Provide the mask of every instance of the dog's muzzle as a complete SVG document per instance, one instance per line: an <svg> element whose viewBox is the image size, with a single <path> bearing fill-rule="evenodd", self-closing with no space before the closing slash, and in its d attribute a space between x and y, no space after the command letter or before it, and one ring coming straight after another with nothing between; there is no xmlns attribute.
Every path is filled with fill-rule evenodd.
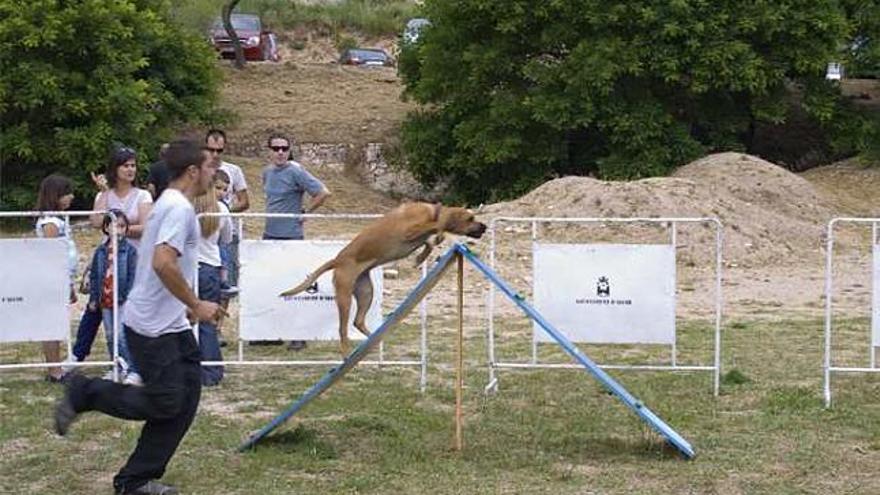
<svg viewBox="0 0 880 495"><path fill-rule="evenodd" d="M466 236L479 239L485 232L487 228L486 224L481 223L477 223L471 228L467 230Z"/></svg>

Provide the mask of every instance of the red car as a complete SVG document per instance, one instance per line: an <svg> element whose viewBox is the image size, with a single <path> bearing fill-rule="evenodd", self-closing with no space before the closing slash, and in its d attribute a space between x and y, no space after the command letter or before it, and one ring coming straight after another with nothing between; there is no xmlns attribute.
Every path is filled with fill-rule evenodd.
<svg viewBox="0 0 880 495"><path fill-rule="evenodd" d="M253 61L278 61L279 57L275 35L263 26L259 16L251 14L232 14L230 19L241 44L246 60ZM217 18L210 33L212 43L222 58L235 58L233 44L223 24L222 19Z"/></svg>

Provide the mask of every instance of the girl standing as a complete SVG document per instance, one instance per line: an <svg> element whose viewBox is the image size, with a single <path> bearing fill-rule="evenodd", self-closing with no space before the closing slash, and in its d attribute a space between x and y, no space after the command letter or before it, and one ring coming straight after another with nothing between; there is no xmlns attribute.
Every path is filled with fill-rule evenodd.
<svg viewBox="0 0 880 495"><path fill-rule="evenodd" d="M198 299L219 303L221 296L221 276L222 264L220 254L219 242L229 243L232 238L232 224L229 216L200 216L199 221L201 232L198 248ZM209 322L199 322L199 345L204 361L221 361L222 357L217 326ZM229 213L229 210L224 203L218 200L214 189L209 189L206 194L198 197L194 200L195 213ZM202 385L207 386L215 386L222 380L224 371L222 366L202 366ZM223 187L218 180L214 187Z"/></svg>
<svg viewBox="0 0 880 495"><path fill-rule="evenodd" d="M72 238L68 218L52 215L40 216L36 223L36 235L41 238L62 238L66 240L68 248L67 252L70 298L70 304L74 304L77 300L74 288L74 281L76 277L77 259L77 251L76 246ZM63 211L69 209L74 198L71 181L63 176L54 174L47 177L41 182L38 194L36 209L40 211ZM60 362L60 341L48 341L42 343L45 362ZM55 383L60 382L65 374L60 366L48 367L46 380Z"/></svg>

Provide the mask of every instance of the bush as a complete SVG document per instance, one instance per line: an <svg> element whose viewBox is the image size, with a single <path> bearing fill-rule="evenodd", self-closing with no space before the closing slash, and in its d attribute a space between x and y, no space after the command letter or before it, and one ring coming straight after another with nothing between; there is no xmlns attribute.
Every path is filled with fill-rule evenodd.
<svg viewBox="0 0 880 495"><path fill-rule="evenodd" d="M521 0L426 0L423 14L433 22L413 47L404 47L399 58L399 72L406 86L405 95L424 106L401 127L408 166L425 183L449 182L452 192L474 203L515 196L530 184L563 174L593 175L608 179L630 179L662 175L708 151L751 150L756 128L784 123L790 117L789 94L797 87L799 110L826 134L829 148L846 154L870 142L872 120L851 118L851 108L841 102L839 88L823 79L828 61L838 59L841 44L851 35L853 25L847 10L834 1L757 3L693 2L544 2L537 5Z"/></svg>
<svg viewBox="0 0 880 495"><path fill-rule="evenodd" d="M88 0L76 2L0 0L0 87L0 148L3 160L0 199L4 208L31 209L39 180L50 173L67 174L78 187L79 207L89 207L93 191L88 172L103 170L111 143L122 142L139 150L142 164L179 128L216 120L219 116L213 112L220 75L215 66L216 55L202 36L183 27L174 20L170 0Z"/></svg>

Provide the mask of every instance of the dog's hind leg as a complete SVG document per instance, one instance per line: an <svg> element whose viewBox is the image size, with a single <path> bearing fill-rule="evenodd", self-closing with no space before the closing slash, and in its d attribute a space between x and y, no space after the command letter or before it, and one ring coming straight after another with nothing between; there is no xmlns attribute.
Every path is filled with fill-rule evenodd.
<svg viewBox="0 0 880 495"><path fill-rule="evenodd" d="M370 277L370 271L368 270L358 276L354 289L354 295L357 307L354 319L354 325L364 336L370 336L370 332L365 322L365 319L372 302L373 296L373 286Z"/></svg>
<svg viewBox="0 0 880 495"><path fill-rule="evenodd" d="M334 272L334 282L336 302L338 310L339 324L340 351L344 359L348 355L349 351L348 332L348 326L354 286L354 274L347 270L337 268Z"/></svg>

